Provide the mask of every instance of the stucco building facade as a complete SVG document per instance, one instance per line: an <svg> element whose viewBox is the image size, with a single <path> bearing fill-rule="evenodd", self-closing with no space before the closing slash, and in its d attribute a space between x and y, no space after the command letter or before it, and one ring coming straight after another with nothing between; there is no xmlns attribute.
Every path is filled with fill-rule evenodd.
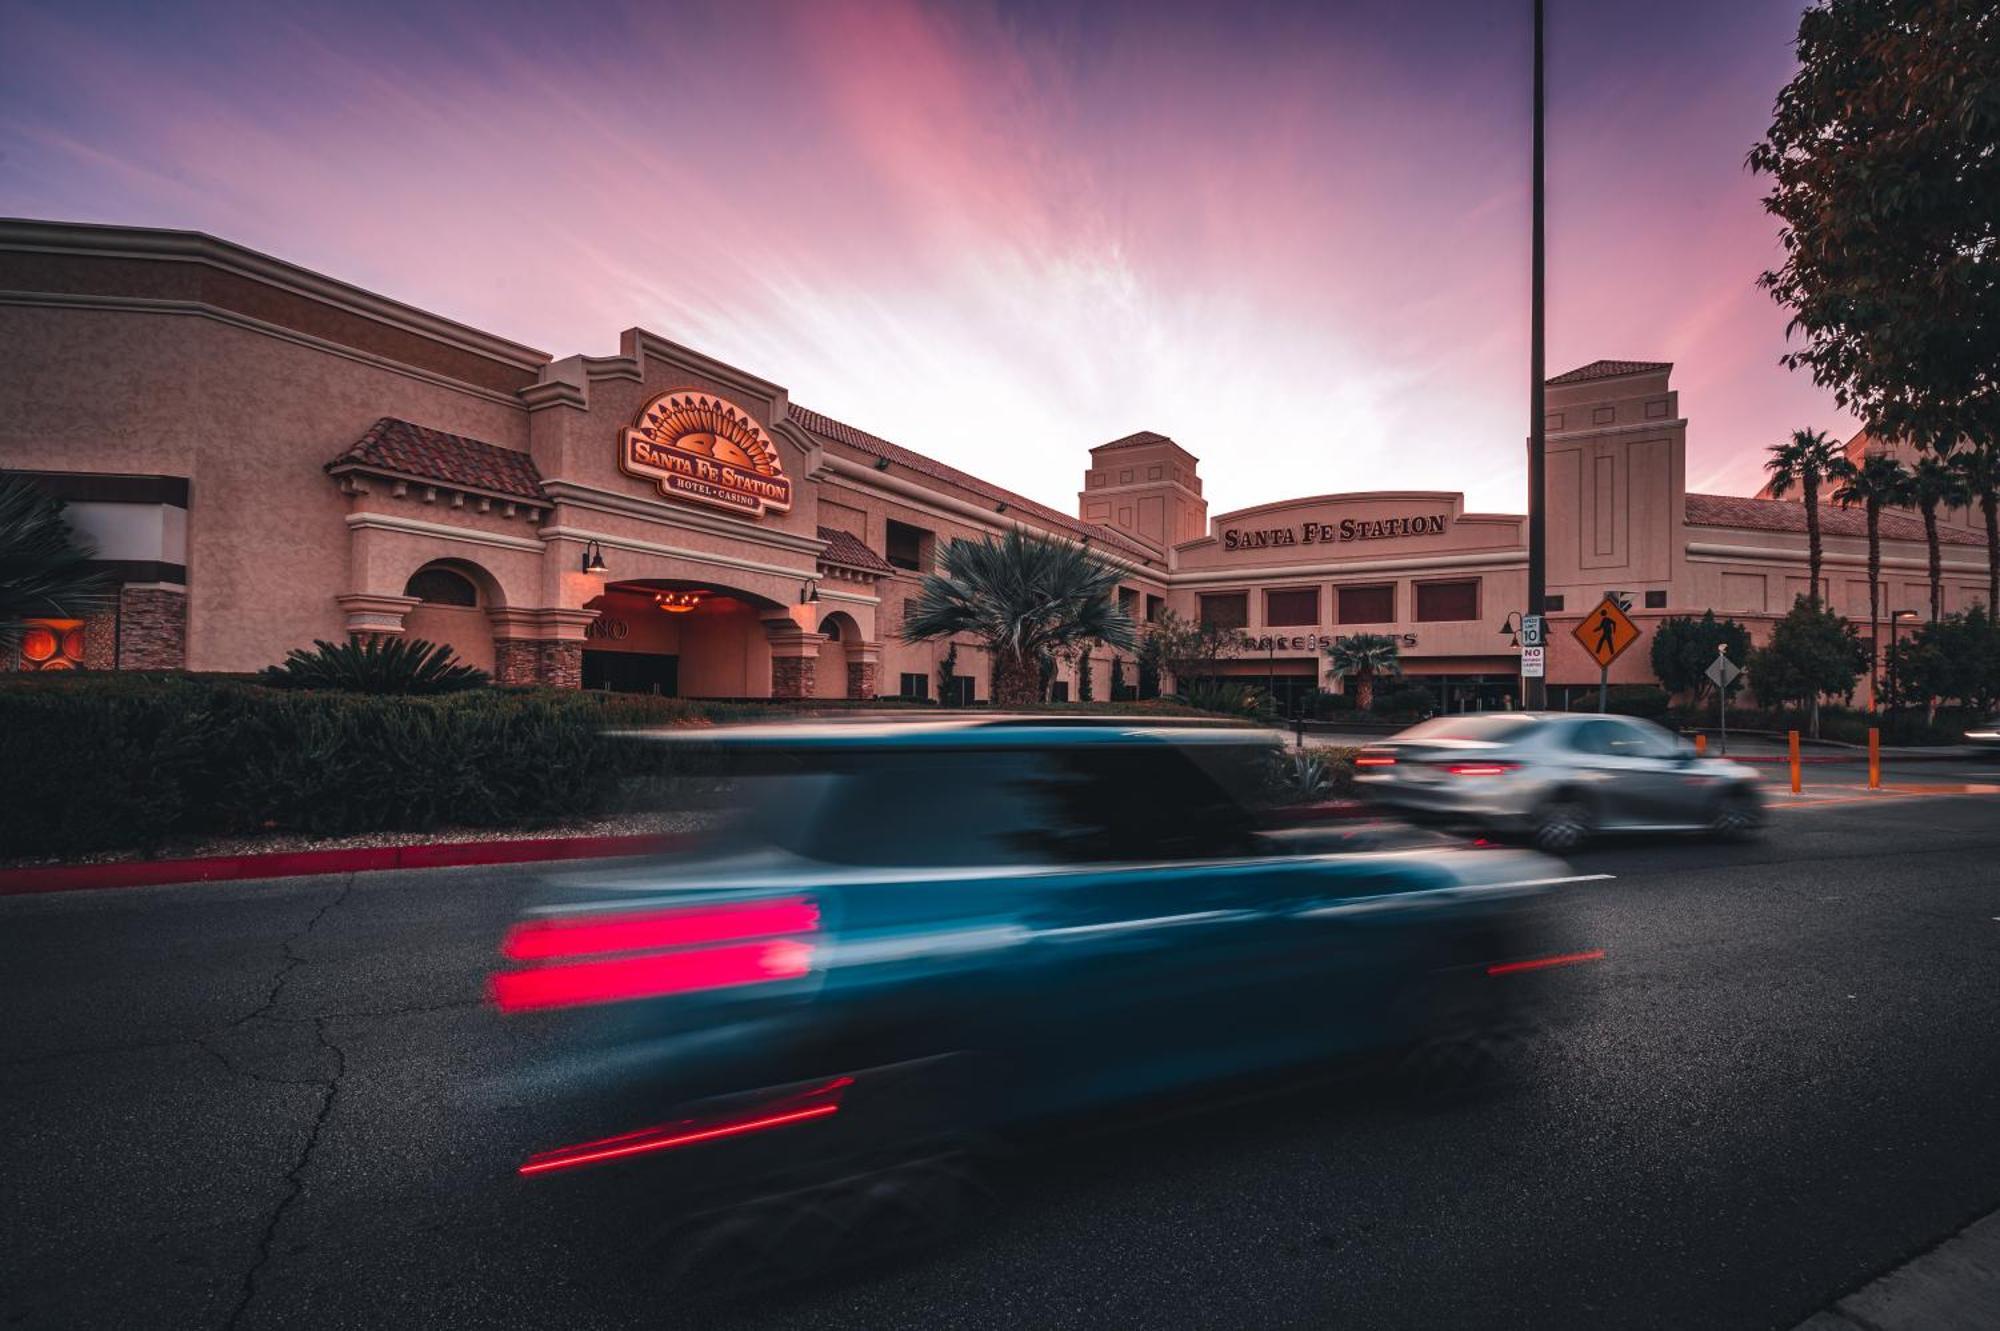
<svg viewBox="0 0 2000 1331"><path fill-rule="evenodd" d="M700 697L936 697L946 643L903 643L903 608L945 544L1026 527L1087 545L1121 571L1121 599L1137 619L1168 609L1242 629L1250 646L1221 669L1304 689L1324 682L1323 644L1346 632L1395 635L1410 674L1435 683L1443 706L1495 706L1518 694L1518 654L1499 625L1525 602L1525 518L1465 511L1458 493L1382 491L1285 500L1211 516L1194 452L1148 431L1090 448L1074 511L1062 511L792 402L783 385L641 329L623 332L615 356L553 356L214 238L183 232L9 220L0 224L0 459L60 496L121 590L106 614L46 624L16 666L253 671L316 639L394 633L446 642L505 682L630 689ZM1803 510L1797 504L1685 492L1686 422L1663 363L1600 361L1549 381L1551 683L1595 683L1596 670L1565 632L1608 589L1626 593L1638 621L1711 608L1766 626L1804 586ZM1858 514L1827 513L1829 590L1837 609L1867 615ZM1923 548L1912 518L1889 515L1885 604L1922 605ZM1950 609L1984 595L1983 537L1954 525L1947 550ZM959 699L990 698L990 664L970 640L956 645ZM1614 668L1619 681L1649 678L1643 650ZM1097 697L1109 696L1111 653L1093 659ZM1075 666L1064 664L1058 686L1073 697Z"/></svg>

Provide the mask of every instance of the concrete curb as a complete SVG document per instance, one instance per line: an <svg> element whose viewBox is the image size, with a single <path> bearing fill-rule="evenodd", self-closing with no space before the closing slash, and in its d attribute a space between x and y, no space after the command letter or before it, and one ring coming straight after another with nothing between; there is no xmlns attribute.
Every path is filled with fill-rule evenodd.
<svg viewBox="0 0 2000 1331"><path fill-rule="evenodd" d="M1999 1211L1967 1226L1952 1238L1845 1297L1798 1325L1793 1331L1986 1331L2000 1322L2000 1215Z"/></svg>
<svg viewBox="0 0 2000 1331"><path fill-rule="evenodd" d="M144 861L129 861L0 869L0 896L392 870L607 858L670 850L687 842L687 836L645 834L454 842Z"/></svg>

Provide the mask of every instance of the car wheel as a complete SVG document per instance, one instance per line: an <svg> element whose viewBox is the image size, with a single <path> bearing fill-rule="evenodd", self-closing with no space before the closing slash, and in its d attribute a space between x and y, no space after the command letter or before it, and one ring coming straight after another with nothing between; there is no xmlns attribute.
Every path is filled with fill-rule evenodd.
<svg viewBox="0 0 2000 1331"><path fill-rule="evenodd" d="M1731 791L1724 794L1718 799L1709 819L1709 830L1714 837L1726 840L1740 840L1753 834L1762 822L1755 798L1742 791Z"/></svg>
<svg viewBox="0 0 2000 1331"><path fill-rule="evenodd" d="M1547 852L1562 853L1577 849L1588 837L1592 829L1591 811L1582 801L1570 796L1556 796L1542 806L1535 817L1532 839L1536 848Z"/></svg>

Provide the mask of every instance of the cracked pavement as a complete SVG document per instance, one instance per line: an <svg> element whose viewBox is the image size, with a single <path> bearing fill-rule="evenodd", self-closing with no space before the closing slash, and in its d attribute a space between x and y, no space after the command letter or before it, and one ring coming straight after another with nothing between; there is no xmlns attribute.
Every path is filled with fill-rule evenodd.
<svg viewBox="0 0 2000 1331"><path fill-rule="evenodd" d="M0 1328L793 1325L1519 1325L1788 1326L2000 1204L2000 800L1942 798L1785 812L1764 842L1740 847L1664 842L1609 846L1575 857L1578 871L1616 875L1569 891L1560 905L1610 958L1582 977L1593 999L1516 1093L1422 1113L1358 1091L1300 1093L1053 1146L1022 1161L999 1217L933 1257L723 1309L692 1307L663 1288L641 1224L511 1177L513 1141L534 1131L534 1104L504 1081L537 1037L500 1020L480 999L498 939L540 870L475 868L0 899Z"/></svg>

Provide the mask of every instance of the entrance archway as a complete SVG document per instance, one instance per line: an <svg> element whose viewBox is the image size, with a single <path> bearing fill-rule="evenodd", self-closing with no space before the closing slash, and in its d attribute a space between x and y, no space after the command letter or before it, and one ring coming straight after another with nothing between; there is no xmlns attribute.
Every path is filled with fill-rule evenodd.
<svg viewBox="0 0 2000 1331"><path fill-rule="evenodd" d="M583 657L583 687L691 698L763 698L771 693L771 651L763 620L783 608L766 598L713 583L679 580L650 579L612 583L586 606L600 613L586 630Z"/></svg>

